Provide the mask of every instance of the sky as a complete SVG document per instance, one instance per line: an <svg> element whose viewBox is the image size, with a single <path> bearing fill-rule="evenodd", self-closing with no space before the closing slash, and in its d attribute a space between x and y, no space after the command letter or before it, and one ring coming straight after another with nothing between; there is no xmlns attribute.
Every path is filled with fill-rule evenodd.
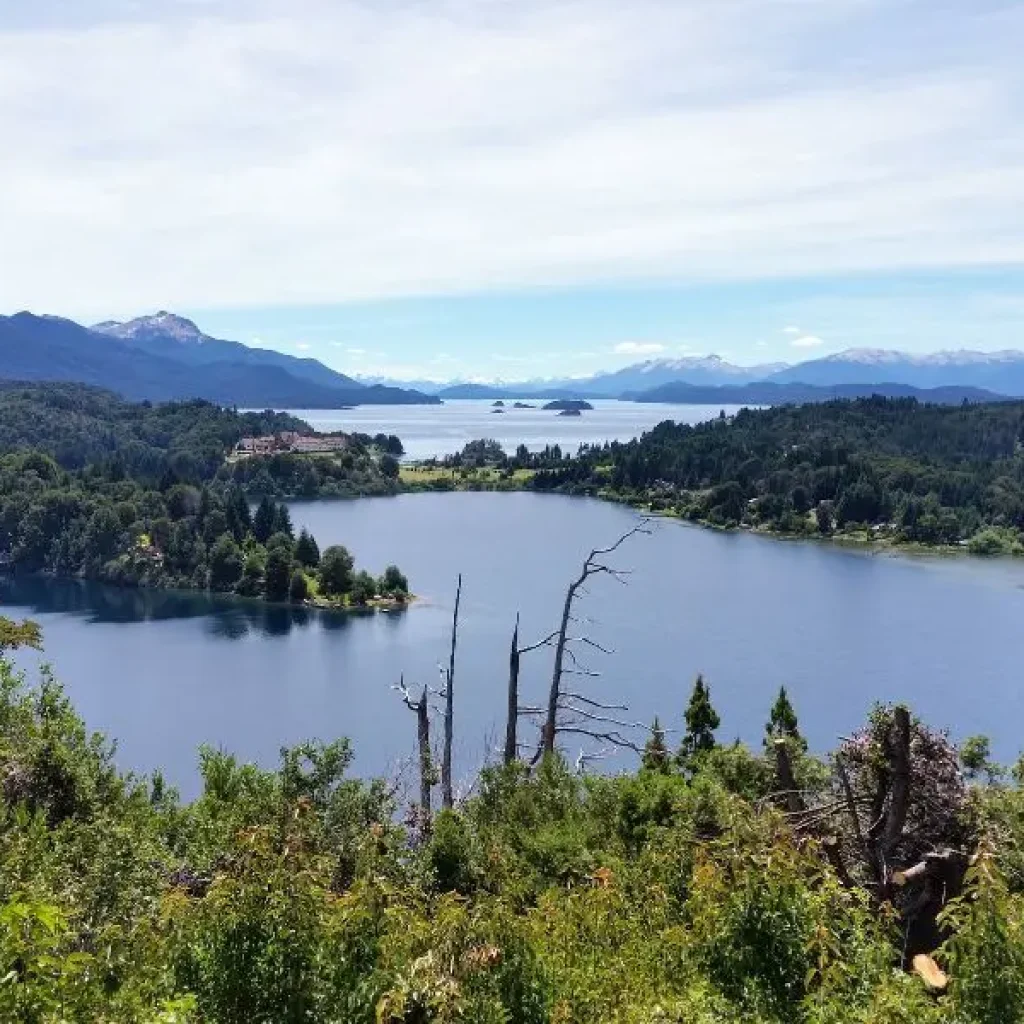
<svg viewBox="0 0 1024 1024"><path fill-rule="evenodd" d="M737 363L791 362L854 347L1001 349L1024 343L1024 0L276 0L0 0L0 313L32 308L89 322L168 309L190 316L208 333L317 358L345 372L413 379L573 377L645 359L716 353Z"/></svg>

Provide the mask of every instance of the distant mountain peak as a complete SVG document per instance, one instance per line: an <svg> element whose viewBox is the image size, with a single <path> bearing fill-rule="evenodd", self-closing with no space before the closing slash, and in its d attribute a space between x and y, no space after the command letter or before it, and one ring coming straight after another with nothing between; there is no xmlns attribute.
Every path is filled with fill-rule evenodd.
<svg viewBox="0 0 1024 1024"><path fill-rule="evenodd" d="M180 343L201 344L208 339L193 321L162 309L155 314L138 317L126 322L108 321L93 326L92 330L125 340L133 340L142 336L148 336L156 333Z"/></svg>

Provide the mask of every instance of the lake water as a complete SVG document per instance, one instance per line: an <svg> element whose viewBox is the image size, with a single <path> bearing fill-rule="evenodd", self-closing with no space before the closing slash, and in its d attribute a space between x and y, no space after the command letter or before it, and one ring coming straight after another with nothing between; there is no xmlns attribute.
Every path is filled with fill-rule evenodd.
<svg viewBox="0 0 1024 1024"><path fill-rule="evenodd" d="M478 766L501 733L510 635L516 612L522 612L524 643L554 629L567 582L589 549L615 539L636 517L626 508L591 500L529 494L454 493L292 506L295 523L310 526L323 545L343 541L374 572L393 561L404 567L422 601L403 614L351 618L192 595L146 593L66 582L0 579L0 613L35 617L43 626L48 658L89 724L118 738L120 763L143 772L162 765L187 794L195 790L195 750L200 743L222 745L249 759L272 765L280 746L311 737L351 736L361 773L388 772L413 749L414 721L391 688L402 673L410 683L435 682L446 654L456 573L464 573L463 616L457 679L457 752L463 777ZM633 571L628 587L597 579L580 611L592 636L616 653L587 659L603 676L592 683L595 697L631 705L630 718L678 725L696 673L704 672L723 722L719 737L759 743L767 710L780 684L786 683L813 747L823 751L862 721L875 699L907 701L925 720L961 735L988 733L998 758L1013 759L1023 743L1024 693L1020 632L1024 617L1024 562L899 558L706 530L666 521L622 547L616 563ZM539 696L550 672L550 655L543 651L524 658L524 700Z"/></svg>
<svg viewBox="0 0 1024 1024"><path fill-rule="evenodd" d="M593 400L594 409L576 417L559 416L557 412L542 410L543 401L530 399L533 409L513 409L511 401L505 401L505 413L495 414L492 401L469 400L449 401L440 406L364 406L346 410L287 410L323 432L340 431L396 434L402 439L408 459L424 459L458 452L470 441L481 438L494 438L510 453L522 442L535 451L555 442L573 453L580 444L631 439L666 419L694 423L713 418L722 410L720 406L690 406L633 403L614 400ZM739 407L727 406L727 416Z"/></svg>

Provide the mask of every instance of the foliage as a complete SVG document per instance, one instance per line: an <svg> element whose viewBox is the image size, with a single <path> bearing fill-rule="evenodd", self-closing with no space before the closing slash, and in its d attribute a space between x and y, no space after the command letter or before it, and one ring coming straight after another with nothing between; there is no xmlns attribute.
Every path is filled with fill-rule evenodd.
<svg viewBox="0 0 1024 1024"><path fill-rule="evenodd" d="M608 495L718 526L744 526L791 534L843 534L921 545L965 544L978 554L1008 554L1024 552L1024 405L1018 402L954 407L919 404L916 400L875 398L740 411L733 417L692 425L663 422L635 441L587 447L552 464L526 458L538 471L529 485L537 489Z"/></svg>
<svg viewBox="0 0 1024 1024"><path fill-rule="evenodd" d="M334 545L325 549L320 562L320 581L322 592L329 596L342 595L347 593L352 589L354 560L346 548L340 545Z"/></svg>
<svg viewBox="0 0 1024 1024"><path fill-rule="evenodd" d="M676 758L679 765L684 768L692 768L700 755L712 750L715 746L714 732L720 725L720 717L711 704L709 687L705 684L702 674L697 676L685 715L685 730Z"/></svg>
<svg viewBox="0 0 1024 1024"><path fill-rule="evenodd" d="M785 686L781 686L776 700L771 709L768 722L765 729L765 747L769 747L775 740L784 739L797 751L804 753L807 749L807 743L800 733L797 715L789 699Z"/></svg>
<svg viewBox="0 0 1024 1024"><path fill-rule="evenodd" d="M641 763L643 770L667 774L671 769L672 761L665 740L665 733L659 719L655 717L651 727L650 735L645 745L642 757Z"/></svg>
<svg viewBox="0 0 1024 1024"><path fill-rule="evenodd" d="M1024 793L1007 787L956 787L944 738L914 722L914 773L921 804L909 812L914 840L895 863L917 856L922 833L932 846L952 840L973 848L961 817L971 800L1000 844L983 844L963 894L943 912L949 938L936 954L951 976L949 995L938 1001L900 967L902 936L890 909L877 906L866 888L844 884L817 842L772 806L770 764L740 745L703 745L686 773L673 769L656 721L645 768L614 775L578 775L559 757L484 769L472 797L436 816L428 833L416 841L398 823L389 786L351 777L352 751L345 741L284 748L276 770L243 764L222 750L200 751L201 796L184 804L159 776L139 780L117 772L107 742L89 733L48 674L34 688L0 657L0 1019L33 1022L302 1022L306 1024L548 1024L726 1024L999 1024L1024 1018L1024 877L1010 852L1024 847ZM870 790L882 765L889 709L882 709L842 748L856 793ZM939 827L933 801L952 797L961 815ZM830 807L831 783L821 780L815 793ZM697 707L710 707L706 686Z"/></svg>
<svg viewBox="0 0 1024 1024"><path fill-rule="evenodd" d="M307 530L296 541L289 508L274 494L341 494L350 484L361 493L363 481L381 481L380 451L373 438L357 439L336 459L323 460L327 468L303 456L283 455L227 462L227 454L242 435L309 428L292 417L274 413L242 414L205 403L129 404L94 389L71 385L34 385L0 390L0 569L90 578L125 586L208 589L279 601L288 598L295 568L317 569L320 549ZM398 440L382 436L379 443L393 451ZM262 495L254 514L249 507L249 495Z"/></svg>

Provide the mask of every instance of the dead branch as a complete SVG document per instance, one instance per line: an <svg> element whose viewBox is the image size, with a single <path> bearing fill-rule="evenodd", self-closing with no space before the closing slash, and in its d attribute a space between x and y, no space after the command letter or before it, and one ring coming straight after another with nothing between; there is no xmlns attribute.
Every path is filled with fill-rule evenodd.
<svg viewBox="0 0 1024 1024"><path fill-rule="evenodd" d="M627 737L616 731L602 732L575 725L561 725L556 727L556 735L578 735L585 736L591 739L608 743L615 747L627 749L639 754L643 752L641 748Z"/></svg>
<svg viewBox="0 0 1024 1024"><path fill-rule="evenodd" d="M593 549L585 560L578 577L569 584L564 600L560 624L556 635L552 674L547 703L547 716L542 729L541 740L535 760L553 753L557 731L560 698L569 627L572 619L573 604L588 580L597 575L608 575L624 583L624 572L608 565L603 559L617 551L628 539L639 533L649 534L648 520L644 519L622 535L609 547Z"/></svg>

